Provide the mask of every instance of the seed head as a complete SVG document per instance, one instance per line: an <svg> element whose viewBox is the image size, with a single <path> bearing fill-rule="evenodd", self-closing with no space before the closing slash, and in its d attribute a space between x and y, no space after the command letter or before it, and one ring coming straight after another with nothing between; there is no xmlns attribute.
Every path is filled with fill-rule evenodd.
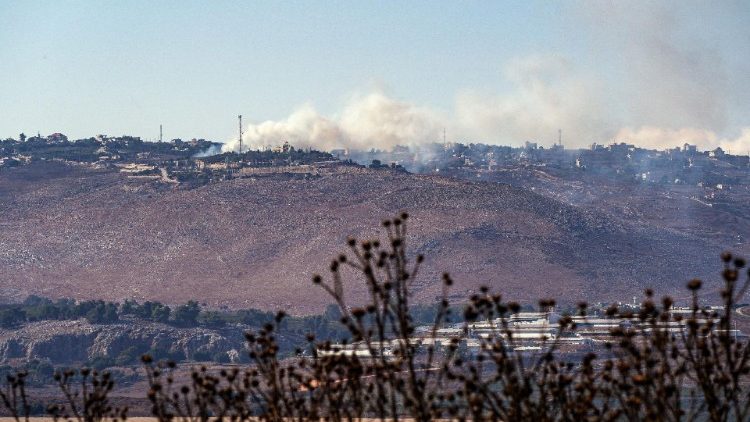
<svg viewBox="0 0 750 422"><path fill-rule="evenodd" d="M692 291L696 291L700 289L702 284L701 280L696 279L690 280L687 285L687 288Z"/></svg>

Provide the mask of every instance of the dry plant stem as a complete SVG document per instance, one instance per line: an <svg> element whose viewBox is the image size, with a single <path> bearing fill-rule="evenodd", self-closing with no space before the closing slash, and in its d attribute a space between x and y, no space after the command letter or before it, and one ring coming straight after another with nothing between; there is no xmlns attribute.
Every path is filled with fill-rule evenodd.
<svg viewBox="0 0 750 422"><path fill-rule="evenodd" d="M693 307L687 315L675 311L671 297L656 300L650 290L636 311L610 307L604 316L619 321L605 345L569 356L561 352L565 336L574 336L578 328L571 316L561 315L556 326L545 324L543 329L556 334L537 343L541 350L530 353L514 319L522 307L483 287L464 304L462 332L446 341L442 329L447 327L452 310L447 299L453 280L445 273L432 327L418 333L412 313L412 290L424 258L407 253L407 214L384 222L385 236L379 240L348 240L348 252L331 261L329 277L314 276L313 282L327 292L340 310L341 322L348 330L350 344L336 344L308 336L308 354L300 350L293 356L283 356L279 346L285 314L280 313L261 329L246 335L251 366L213 373L204 367L193 368L189 385L174 386L174 362L156 362L144 355L152 415L160 421L205 422L213 419L283 421L331 420L352 421L367 418L392 421L408 418L420 421L439 419L484 421L488 420L529 421L725 421L750 419L750 349L747 339L736 337L733 311L750 287L744 260L724 253L722 307L703 309L699 300L700 280L688 282ZM82 422L99 421L103 415L121 415L107 403L112 384L110 378L82 371L80 384L72 384L74 372L61 374L57 380L67 403L51 409L55 418L73 417ZM0 391L1 402L17 421L28 412L23 376L11 377ZM352 307L346 302L343 269L354 270L369 294L365 305ZM548 312L556 305L551 299L539 302L539 311ZM578 315L585 318L588 307L583 303L578 306Z"/></svg>
<svg viewBox="0 0 750 422"><path fill-rule="evenodd" d="M83 368L79 371L69 370L54 374L54 378L60 391L65 399L64 403L50 405L47 410L52 416L55 421L62 419L69 420L73 418L79 422L99 422L104 420L115 421L127 419L127 407L120 408L114 407L110 404L109 396L114 388L114 384L109 373L105 372L101 374L88 368Z"/></svg>
<svg viewBox="0 0 750 422"><path fill-rule="evenodd" d="M20 422L21 417L28 422L30 414L30 407L25 387L25 380L28 375L26 371L18 371L13 375L6 376L6 384L4 390L0 388L0 400L16 422Z"/></svg>

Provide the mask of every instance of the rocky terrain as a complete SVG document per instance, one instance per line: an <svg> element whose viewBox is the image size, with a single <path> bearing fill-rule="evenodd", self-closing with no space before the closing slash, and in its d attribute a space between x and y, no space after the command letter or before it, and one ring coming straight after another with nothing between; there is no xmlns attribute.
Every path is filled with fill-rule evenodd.
<svg viewBox="0 0 750 422"><path fill-rule="evenodd" d="M534 303L539 297L555 297L564 302L630 300L648 286L679 297L688 278L703 277L711 284L719 270L718 253L731 245L699 231L681 230L637 215L650 207L650 198L633 193L633 218L501 183L468 181L451 178L345 166L314 176L274 174L228 180L188 189L150 179L129 178L115 171L90 169L43 161L0 173L0 288L4 301L20 300L31 294L49 297L154 300L178 304L194 298L209 306L238 308L283 309L295 313L321 313L329 299L309 281L314 272L325 273L330 259L345 250L346 236L370 237L378 235L381 220L403 210L410 211L410 249L427 255L425 271L415 285L416 300L430 303L440 292L440 273L448 270L457 281L453 296L460 300L485 284L511 298ZM354 301L365 293L350 279L350 296Z"/></svg>
<svg viewBox="0 0 750 422"><path fill-rule="evenodd" d="M124 353L131 353L136 358L126 364L135 363L141 354L156 350L162 351L189 360L195 359L196 355L211 356L221 353L227 354L227 361L238 361L240 354L245 354L243 329L237 327L215 330L200 328L178 328L156 323L124 323L105 325L92 325L83 320L76 321L45 321L28 324L17 330L0 330L0 363L5 364L17 362L21 363L36 360L44 360L56 365L75 364L92 361L97 358L109 358L114 360Z"/></svg>

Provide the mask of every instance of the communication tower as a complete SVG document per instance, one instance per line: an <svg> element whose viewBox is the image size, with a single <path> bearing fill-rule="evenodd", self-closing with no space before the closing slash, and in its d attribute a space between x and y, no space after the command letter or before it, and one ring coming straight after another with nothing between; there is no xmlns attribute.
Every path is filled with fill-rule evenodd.
<svg viewBox="0 0 750 422"><path fill-rule="evenodd" d="M238 115L239 125L239 153L242 154L242 135L243 137L242 128L242 115Z"/></svg>

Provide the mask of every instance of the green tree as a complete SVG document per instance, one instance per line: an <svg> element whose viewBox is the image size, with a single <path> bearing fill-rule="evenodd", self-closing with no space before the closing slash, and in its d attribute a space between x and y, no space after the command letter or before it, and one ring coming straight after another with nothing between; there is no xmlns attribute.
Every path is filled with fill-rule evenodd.
<svg viewBox="0 0 750 422"><path fill-rule="evenodd" d="M152 321L157 322L165 323L169 321L169 318L171 313L171 309L167 306L157 302L151 307L150 318Z"/></svg>
<svg viewBox="0 0 750 422"><path fill-rule="evenodd" d="M138 313L139 307L137 302L130 300L126 299L122 304L120 308L120 313L123 315L137 315Z"/></svg>
<svg viewBox="0 0 750 422"><path fill-rule="evenodd" d="M206 326L212 328L220 328L225 326L227 322L224 316L218 312L213 311L211 312L207 312L201 315L202 324Z"/></svg>
<svg viewBox="0 0 750 422"><path fill-rule="evenodd" d="M11 309L6 309L0 310L0 327L8 329L12 329L17 327L25 321L25 312L21 309L9 308Z"/></svg>
<svg viewBox="0 0 750 422"><path fill-rule="evenodd" d="M200 313L200 307L198 303L194 301L190 301L183 305L179 306L175 309L173 317L173 321L175 325L185 327L194 327L198 325L197 319Z"/></svg>
<svg viewBox="0 0 750 422"><path fill-rule="evenodd" d="M99 302L88 310L85 316L89 323L96 324L108 324L116 322L119 320L117 310L117 305L110 303Z"/></svg>

